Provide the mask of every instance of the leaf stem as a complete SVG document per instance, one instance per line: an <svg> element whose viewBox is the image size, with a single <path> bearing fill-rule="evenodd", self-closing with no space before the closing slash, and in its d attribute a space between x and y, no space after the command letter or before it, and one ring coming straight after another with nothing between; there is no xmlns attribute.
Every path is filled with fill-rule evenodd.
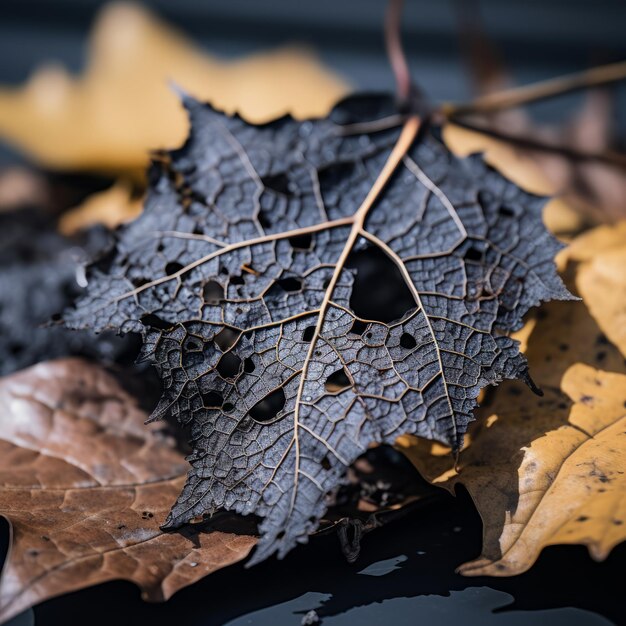
<svg viewBox="0 0 626 626"><path fill-rule="evenodd" d="M403 5L403 0L389 0L385 18L385 40L388 58L395 77L397 97L400 104L407 104L410 98L412 87L410 74L406 57L402 44L401 35L401 20Z"/></svg>
<svg viewBox="0 0 626 626"><path fill-rule="evenodd" d="M475 124L462 119L452 118L449 123L468 130L486 135L495 139L526 149L553 153L575 161L595 161L621 168L626 170L626 155L615 151L609 150L602 152L594 152L579 150L570 146L547 143L531 137L512 134L481 124Z"/></svg>
<svg viewBox="0 0 626 626"><path fill-rule="evenodd" d="M443 104L441 111L448 119L463 115L481 113L488 113L508 109L592 87L611 83L626 79L626 60L616 63L595 67L585 71L551 79L528 85L505 90L479 97L467 103L453 104Z"/></svg>

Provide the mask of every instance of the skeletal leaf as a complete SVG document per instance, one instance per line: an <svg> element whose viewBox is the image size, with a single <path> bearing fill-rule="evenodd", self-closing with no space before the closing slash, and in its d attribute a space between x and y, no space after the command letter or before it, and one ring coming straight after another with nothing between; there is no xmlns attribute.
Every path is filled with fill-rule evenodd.
<svg viewBox="0 0 626 626"><path fill-rule="evenodd" d="M455 159L427 127L418 133L418 118L400 119L390 98L361 96L345 100L325 119L298 122L289 116L257 127L184 97L193 129L183 149L163 154L152 168L145 210L136 221L119 230L113 252L88 270L89 292L65 318L69 326L144 333L144 357L154 362L164 382L164 393L153 418L171 414L190 427L193 449L189 479L165 526L171 529L219 508L260 515L262 537L253 561L277 552L281 556L314 529L325 509L325 496L342 482L348 466L374 442L392 443L401 433L417 434L458 448L482 387L506 378L527 377L527 364L508 333L521 327L523 313L543 300L571 298L555 271L553 256L560 247L540 220L544 199L523 191L475 157Z"/></svg>
<svg viewBox="0 0 626 626"><path fill-rule="evenodd" d="M213 571L244 558L255 543L255 537L219 531L200 532L192 526L183 532L163 533L158 524L184 482L186 467L183 456L152 428L144 427L145 414L109 374L100 368L79 360L69 359L41 364L0 380L0 513L12 526L11 546L0 580L0 623L44 599L110 580L125 579L139 584L146 599L162 600Z"/></svg>

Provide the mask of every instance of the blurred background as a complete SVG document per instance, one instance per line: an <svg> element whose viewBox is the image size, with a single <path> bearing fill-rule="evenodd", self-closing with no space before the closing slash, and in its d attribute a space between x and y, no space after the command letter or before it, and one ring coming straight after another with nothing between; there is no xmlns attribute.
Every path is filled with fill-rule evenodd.
<svg viewBox="0 0 626 626"><path fill-rule="evenodd" d="M623 59L626 55L626 4L621 0L483 0L478 2L407 0L403 18L406 50L415 76L426 90L436 99L458 99L467 97L472 90L459 45L459 14L464 4L480 11L487 34L498 44L508 68L517 82L528 82L604 62ZM292 42L304 43L315 48L325 62L356 86L365 89L390 89L393 85L384 51L381 26L385 5L384 0L294 2L289 0L262 2L251 0L176 0L154 0L143 5L186 32L210 52L230 58ZM86 34L98 12L106 4L101 0L3 0L0 28L0 82L15 84L25 80L39 63L55 59L76 73L84 67Z"/></svg>

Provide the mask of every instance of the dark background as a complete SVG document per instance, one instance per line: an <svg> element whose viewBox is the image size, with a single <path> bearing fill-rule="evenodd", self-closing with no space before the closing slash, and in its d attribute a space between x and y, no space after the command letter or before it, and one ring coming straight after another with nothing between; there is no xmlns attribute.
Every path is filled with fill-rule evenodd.
<svg viewBox="0 0 626 626"><path fill-rule="evenodd" d="M467 495L455 500L446 497L365 538L361 560L350 566L342 559L335 537L320 538L293 553L283 562L270 561L248 571L238 565L213 575L177 596L166 605L143 605L136 587L125 583L112 583L44 603L35 610L37 625L110 624L121 626L140 623L202 625L299 624L303 613L316 607L325 625L362 624L400 624L591 625L626 623L623 594L626 550L621 545L604 564L593 563L583 547L556 547L547 549L529 573L510 579L469 579L454 575L454 568L480 551L480 522ZM302 42L316 48L323 60L357 87L368 89L393 89L384 50L381 25L385 4L382 0L270 0L157 0L144 3L170 22L178 26L213 53L230 57L290 42ZM523 83L626 58L626 2L622 0L483 0L478 3L487 35L496 43L513 81ZM87 31L101 2L97 0L0 0L0 84L21 84L41 62L56 60L77 73L83 65ZM458 100L471 96L472 87L458 40L458 15L452 0L407 0L404 19L404 40L413 74L420 85L436 100ZM559 120L581 100L579 95L536 106L533 113L546 121ZM626 96L619 88L619 126L624 127ZM2 147L0 162L9 162L17 157ZM5 525L0 534L6 543Z"/></svg>

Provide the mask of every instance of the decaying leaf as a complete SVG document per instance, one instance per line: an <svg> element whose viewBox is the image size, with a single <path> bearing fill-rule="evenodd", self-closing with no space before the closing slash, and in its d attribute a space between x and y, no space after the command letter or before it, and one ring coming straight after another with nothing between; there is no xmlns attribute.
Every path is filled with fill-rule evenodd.
<svg viewBox="0 0 626 626"><path fill-rule="evenodd" d="M43 328L53 316L58 315L82 291L76 279L86 260L108 242L108 234L98 228L70 239L57 234L55 220L40 210L22 209L17 211L0 213L0 375L5 375L44 360L66 356L84 356L108 363L132 364L138 350L137 342L130 337L120 338L110 331L96 336L90 332L75 333L61 327Z"/></svg>
<svg viewBox="0 0 626 626"><path fill-rule="evenodd" d="M486 134L472 131L450 123L444 127L444 137L447 145L457 156L466 156L479 152L483 154L486 161L508 178L529 192L542 195L560 194L563 190L548 174L533 152L521 150L510 143L491 137ZM562 197L553 197L547 203L544 209L543 218L547 228L553 233L559 236L567 236L573 233L577 233L584 227L585 217L572 202Z"/></svg>
<svg viewBox="0 0 626 626"><path fill-rule="evenodd" d="M259 122L275 118L287 112L304 117L323 115L348 89L343 81L322 67L312 54L301 49L286 48L228 62L210 57L138 5L118 2L106 6L100 15L92 33L86 72L75 80L62 67L41 68L22 89L0 88L0 136L27 153L38 162L53 169L94 170L143 169L147 163L149 150L179 144L187 133L187 121L170 86L171 82L229 112L237 111L248 119Z"/></svg>
<svg viewBox="0 0 626 626"><path fill-rule="evenodd" d="M288 117L257 127L184 97L193 124L190 138L182 149L163 155L150 171L151 186L142 216L117 232L117 243L111 254L88 270L89 292L65 318L69 326L145 333L144 357L155 363L166 389L153 418L171 414L191 428L193 451L188 481L165 525L170 529L218 508L264 517L255 562L276 551L282 555L315 528L325 509L325 495L341 483L348 467L373 442L392 442L402 433L414 433L455 446L460 445L481 387L511 377L528 378L526 361L507 333L520 327L523 313L543 300L571 298L554 269L553 256L560 246L541 224L542 198L526 193L486 166L480 157L456 160L427 128L415 139L420 122L413 116L402 124L390 97L353 97L336 106L329 118L300 122Z"/></svg>
<svg viewBox="0 0 626 626"><path fill-rule="evenodd" d="M432 456L423 449L427 442L418 445L404 437L399 443L425 476L437 484L451 490L460 482L468 489L484 521L482 557L459 567L459 571L466 575L510 576L522 573L532 565L544 547L556 544L585 544L596 560L604 559L613 547L626 539L626 476L623 471L626 461L626 375L599 371L581 363L567 369L561 384L562 390L548 388L544 398L520 401L521 390L513 385L501 390L489 412L490 416L460 456L457 470L452 468L449 456Z"/></svg>
<svg viewBox="0 0 626 626"><path fill-rule="evenodd" d="M626 221L613 226L605 226L597 228L578 238L572 250L568 251L567 258L579 262L576 272L576 287L588 306L593 316L610 341L618 347L626 358Z"/></svg>
<svg viewBox="0 0 626 626"><path fill-rule="evenodd" d="M68 359L42 364L0 380L0 514L8 519L12 528L11 548L0 579L0 622L50 597L114 579L127 579L139 585L146 599L161 600L219 568L243 559L255 543L255 537L219 531L200 532L193 525L180 532L162 533L158 524L183 484L186 464L182 455L156 429L144 427L145 415L107 372L84 361Z"/></svg>
<svg viewBox="0 0 626 626"><path fill-rule="evenodd" d="M626 539L626 485L623 472L626 443L623 439L626 395L626 365L623 356L609 338L620 334L619 318L607 316L596 322L590 313L596 307L611 309L611 301L620 299L613 285L600 282L591 302L583 289L584 301L573 303L548 303L533 322L525 352L536 380L545 390L544 398L530 399L523 396L523 389L513 384L498 389L478 412L479 420L471 430L470 444L461 452L456 468L449 451L412 437L401 437L397 444L429 481L452 491L460 483L469 490L483 520L483 549L480 559L460 567L461 572L470 575L515 575L529 569L544 546L561 543L581 543L589 546L593 558L603 559L613 546ZM622 246L624 225L598 228L577 238L566 251L568 283L578 282L584 267L605 249L608 254Z"/></svg>

